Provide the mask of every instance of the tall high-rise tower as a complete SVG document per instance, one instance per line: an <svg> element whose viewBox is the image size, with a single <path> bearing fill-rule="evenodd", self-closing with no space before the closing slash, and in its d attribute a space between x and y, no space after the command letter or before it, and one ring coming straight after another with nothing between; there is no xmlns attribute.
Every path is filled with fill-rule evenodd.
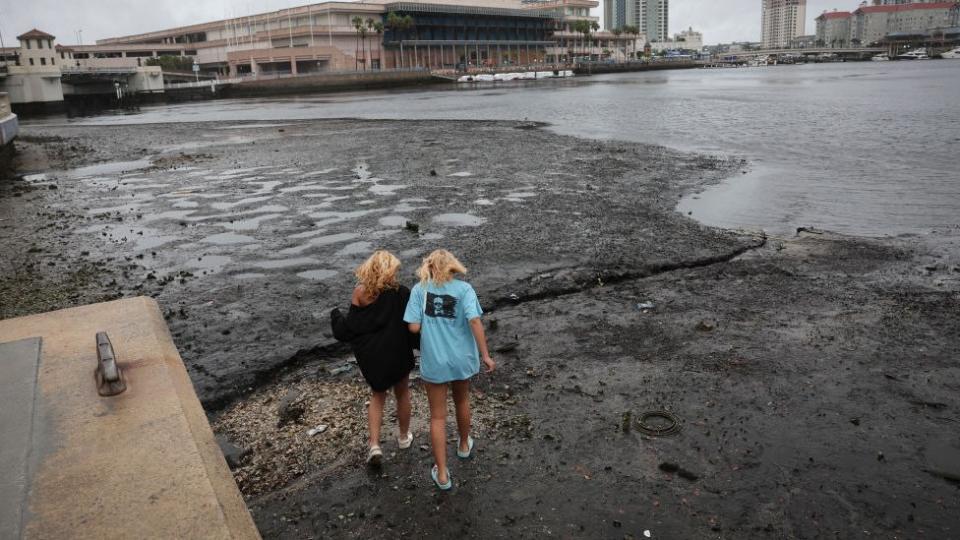
<svg viewBox="0 0 960 540"><path fill-rule="evenodd" d="M642 32L646 34L648 41L661 41L669 39L669 0L637 0L639 3L639 26Z"/></svg>
<svg viewBox="0 0 960 540"><path fill-rule="evenodd" d="M604 29L611 30L635 24L632 16L634 10L632 9L635 0L604 0Z"/></svg>
<svg viewBox="0 0 960 540"><path fill-rule="evenodd" d="M762 0L762 44L764 48L786 48L792 39L800 35L804 35L806 18L806 0Z"/></svg>

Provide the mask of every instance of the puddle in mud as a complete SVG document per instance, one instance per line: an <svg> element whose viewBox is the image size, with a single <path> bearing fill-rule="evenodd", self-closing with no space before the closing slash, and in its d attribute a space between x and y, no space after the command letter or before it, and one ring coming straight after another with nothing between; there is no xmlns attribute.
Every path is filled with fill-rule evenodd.
<svg viewBox="0 0 960 540"><path fill-rule="evenodd" d="M397 215L391 215L379 219L380 226L389 227L404 227L409 220L406 217Z"/></svg>
<svg viewBox="0 0 960 540"><path fill-rule="evenodd" d="M232 262L232 258L224 255L203 255L203 256L191 259L184 262L183 267L202 271L208 274L218 272Z"/></svg>
<svg viewBox="0 0 960 540"><path fill-rule="evenodd" d="M152 157L148 157L140 160L121 162L114 162L104 163L82 167L65 171L61 173L51 173L55 176L65 178L82 178L97 175L113 175L131 171L144 169L150 167ZM43 176L45 180L48 175L32 175L35 176Z"/></svg>
<svg viewBox="0 0 960 540"><path fill-rule="evenodd" d="M368 236L374 239L381 239L389 237L398 234L403 231L399 229L392 229L388 230L383 230L375 231Z"/></svg>
<svg viewBox="0 0 960 540"><path fill-rule="evenodd" d="M494 202L488 199L485 199L481 198L483 199L478 199L474 201L475 206L476 205L485 206L491 206L495 204Z"/></svg>
<svg viewBox="0 0 960 540"><path fill-rule="evenodd" d="M430 208L427 206L414 206L408 203L402 203L394 207L392 211L400 213L410 212L423 209Z"/></svg>
<svg viewBox="0 0 960 540"><path fill-rule="evenodd" d="M323 191L329 189L327 186L321 185L315 182L307 183L292 187L281 188L278 192L286 194L302 192L307 191Z"/></svg>
<svg viewBox="0 0 960 540"><path fill-rule="evenodd" d="M213 127L213 129L222 130L245 129L273 128L284 127L294 125L289 123L252 123L250 124L240 124L223 126Z"/></svg>
<svg viewBox="0 0 960 540"><path fill-rule="evenodd" d="M94 208L86 209L87 214L90 215L95 216L103 214L124 213L130 213L141 209L145 202L133 202L123 205L110 207Z"/></svg>
<svg viewBox="0 0 960 540"><path fill-rule="evenodd" d="M307 257L300 257L302 258L297 258L270 260L261 261L250 263L250 266L265 269L279 269L300 266L314 265L319 263L318 259Z"/></svg>
<svg viewBox="0 0 960 540"><path fill-rule="evenodd" d="M252 272L246 272L244 273L233 274L231 277L235 279L241 280L258 279L267 277L267 274Z"/></svg>
<svg viewBox="0 0 960 540"><path fill-rule="evenodd" d="M458 172L452 173L447 176L451 177L469 177L473 176L473 173L466 171L462 171Z"/></svg>
<svg viewBox="0 0 960 540"><path fill-rule="evenodd" d="M227 210L241 206L269 200L273 198L273 196L260 196L258 197L251 197L242 199L233 203L219 202L213 203L209 206L217 210Z"/></svg>
<svg viewBox="0 0 960 540"><path fill-rule="evenodd" d="M396 195L396 191L410 187L409 185L393 184L378 184L371 187L369 191L375 194L380 195L387 196L392 195Z"/></svg>
<svg viewBox="0 0 960 540"><path fill-rule="evenodd" d="M184 209L193 208L197 208L201 205L198 202L186 200L182 200L184 201L179 201L173 204L172 207L177 208Z"/></svg>
<svg viewBox="0 0 960 540"><path fill-rule="evenodd" d="M223 222L216 224L230 230L240 231L253 230L258 229L263 222L276 219L283 217L281 214L269 214L231 222Z"/></svg>
<svg viewBox="0 0 960 540"><path fill-rule="evenodd" d="M164 188L172 186L171 184L165 183L153 183L151 184L139 184L125 185L121 184L124 191L131 191L148 190Z"/></svg>
<svg viewBox="0 0 960 540"><path fill-rule="evenodd" d="M463 226L474 227L486 223L487 219L469 214L457 213L450 213L448 214L442 214L433 217L433 221L439 224L453 226Z"/></svg>
<svg viewBox="0 0 960 540"><path fill-rule="evenodd" d="M317 176L324 175L328 174L337 170L337 168L329 168L327 169L319 170L306 173L300 175L300 178L309 178Z"/></svg>
<svg viewBox="0 0 960 540"><path fill-rule="evenodd" d="M286 238L293 239L301 239L308 238L322 234L326 232L326 229L319 229L315 230L310 230L290 235Z"/></svg>
<svg viewBox="0 0 960 540"><path fill-rule="evenodd" d="M337 271L322 269L315 270L311 270L297 273L297 276L305 279L316 280L318 281L328 279L336 276L338 273Z"/></svg>
<svg viewBox="0 0 960 540"><path fill-rule="evenodd" d="M246 183L260 185L261 189L251 193L250 194L255 196L260 195L268 194L273 192L274 188L283 185L284 181L249 181Z"/></svg>
<svg viewBox="0 0 960 540"><path fill-rule="evenodd" d="M365 216L378 211L382 211L382 209L376 209L372 210L362 210L350 212L318 212L309 214L309 217L319 220L314 225L317 227L322 227L326 225L349 220Z"/></svg>
<svg viewBox="0 0 960 540"><path fill-rule="evenodd" d="M358 238L360 235L357 233L339 233L335 234L317 237L310 240L305 244L284 249L277 252L282 255L297 255L313 247L321 246L344 242ZM301 237L303 233L290 236L290 238Z"/></svg>
<svg viewBox="0 0 960 540"><path fill-rule="evenodd" d="M372 242L362 241L349 244L336 253L337 256L347 256L364 255L369 254L372 250L373 246Z"/></svg>
<svg viewBox="0 0 960 540"><path fill-rule="evenodd" d="M163 212L148 214L143 217L144 223L149 222L165 220L182 220L197 212L194 210L172 210Z"/></svg>
<svg viewBox="0 0 960 540"><path fill-rule="evenodd" d="M201 240L201 242L218 245L233 245L255 243L256 239L252 237L235 233L225 232L207 237Z"/></svg>

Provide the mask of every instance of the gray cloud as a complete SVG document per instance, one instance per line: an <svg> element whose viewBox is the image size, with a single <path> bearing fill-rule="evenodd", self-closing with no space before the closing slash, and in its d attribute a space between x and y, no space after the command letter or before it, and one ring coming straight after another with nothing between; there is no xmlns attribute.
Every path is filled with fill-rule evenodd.
<svg viewBox="0 0 960 540"><path fill-rule="evenodd" d="M229 1L225 0L93 0L33 0L29 2L14 2L10 0L0 0L0 29L5 46L15 46L15 36L35 27L56 35L60 43L73 45L76 41L76 30L82 29L84 43L92 43L97 39L150 31L219 19L228 16L256 13L298 5L304 5L304 1L276 0ZM706 43L750 40L755 41L760 37L760 0L671 0L671 33L689 27L704 32ZM808 0L807 33L814 33L813 18L824 10L833 8L854 9L859 2L855 0ZM602 7L594 13L602 16Z"/></svg>

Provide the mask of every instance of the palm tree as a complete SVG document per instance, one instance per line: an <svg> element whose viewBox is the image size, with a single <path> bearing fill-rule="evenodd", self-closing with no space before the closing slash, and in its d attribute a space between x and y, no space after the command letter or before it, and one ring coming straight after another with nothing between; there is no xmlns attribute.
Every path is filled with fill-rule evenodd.
<svg viewBox="0 0 960 540"><path fill-rule="evenodd" d="M391 31L391 36L394 41L399 41L398 31L402 23L402 17L398 16L395 12L389 12L386 18L386 22L384 26ZM397 56L397 51L395 48L394 53L394 68L398 67Z"/></svg>
<svg viewBox="0 0 960 540"><path fill-rule="evenodd" d="M599 23L596 21L591 21L589 27L591 31L595 32L599 31L600 27ZM588 32L588 39L590 35ZM591 53L591 57L592 59L592 55Z"/></svg>
<svg viewBox="0 0 960 540"><path fill-rule="evenodd" d="M360 55L359 51L360 47L360 32L363 24L363 20L358 16L356 16L350 20L354 26L356 33L357 39L355 49L355 70L359 70L359 59Z"/></svg>
<svg viewBox="0 0 960 540"><path fill-rule="evenodd" d="M584 20L576 20L573 25L573 31L581 35L581 43L580 47L582 53L582 49L585 47L585 43L586 37L590 31L590 25L588 21Z"/></svg>
<svg viewBox="0 0 960 540"><path fill-rule="evenodd" d="M626 52L622 50L621 44L619 40L620 36L624 33L622 28L614 28L611 32L614 36L617 43L617 48L626 56Z"/></svg>
<svg viewBox="0 0 960 540"><path fill-rule="evenodd" d="M367 18L365 21L365 27L363 33L366 38L366 34L372 33L374 25L374 20L371 18ZM371 44L370 47L370 51L369 58L372 70L372 55L373 49ZM368 56L365 52L365 60Z"/></svg>
<svg viewBox="0 0 960 540"><path fill-rule="evenodd" d="M634 59L636 59L636 49L635 47L636 43L636 39L639 34L639 27L631 25L626 25L623 29L626 34L633 36L632 42L633 50L630 56Z"/></svg>
<svg viewBox="0 0 960 540"><path fill-rule="evenodd" d="M378 65L378 69L382 69L382 44L383 42L381 36L384 30L384 25L382 21L377 21L373 23L373 29L377 37L378 51L377 55Z"/></svg>
<svg viewBox="0 0 960 540"><path fill-rule="evenodd" d="M414 26L414 20L412 16L408 14L403 16L401 20L401 24L400 28L405 32Z"/></svg>

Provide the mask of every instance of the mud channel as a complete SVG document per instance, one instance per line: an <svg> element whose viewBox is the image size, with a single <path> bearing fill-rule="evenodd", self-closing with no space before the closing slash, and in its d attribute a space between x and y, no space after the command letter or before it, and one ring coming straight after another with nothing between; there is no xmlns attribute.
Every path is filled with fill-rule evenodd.
<svg viewBox="0 0 960 540"><path fill-rule="evenodd" d="M0 180L0 317L6 318L127 296L148 295L157 298L216 432L234 447L234 473L266 538L440 537L689 538L948 538L960 536L960 231L946 228L924 236L871 239L844 237L813 229L785 238L706 228L674 210L680 197L747 170L740 159L685 154L663 148L560 136L531 123L326 120L278 124L210 123L112 127L29 127L18 145L18 176ZM331 339L327 312L349 299L353 267L378 246L399 254L409 282L418 259L436 246L451 249L465 261L484 305L489 335L502 369L475 384L477 457L451 467L457 489L446 495L431 490L423 392L414 384L416 442L410 451L397 451L392 428L384 431L386 466L376 473L363 469L366 391L347 351ZM636 430L641 412L664 408L682 419L682 431L670 437L650 437ZM281 422L278 410L297 411Z"/></svg>

